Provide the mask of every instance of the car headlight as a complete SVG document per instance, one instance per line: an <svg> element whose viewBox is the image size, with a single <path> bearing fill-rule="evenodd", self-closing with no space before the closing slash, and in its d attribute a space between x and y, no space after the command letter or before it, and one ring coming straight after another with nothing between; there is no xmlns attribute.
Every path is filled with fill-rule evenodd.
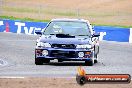
<svg viewBox="0 0 132 88"><path fill-rule="evenodd" d="M86 45L77 45L76 48L92 48L92 45L84 44Z"/></svg>
<svg viewBox="0 0 132 88"><path fill-rule="evenodd" d="M42 53L45 57L46 56L48 55L48 51L47 50L43 50Z"/></svg>
<svg viewBox="0 0 132 88"><path fill-rule="evenodd" d="M50 47L52 46L48 43L38 42L37 45L39 47Z"/></svg>

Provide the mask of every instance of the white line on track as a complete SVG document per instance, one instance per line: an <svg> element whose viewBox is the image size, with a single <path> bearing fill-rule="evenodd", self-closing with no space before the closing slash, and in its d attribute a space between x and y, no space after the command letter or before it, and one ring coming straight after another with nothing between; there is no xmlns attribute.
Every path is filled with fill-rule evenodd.
<svg viewBox="0 0 132 88"><path fill-rule="evenodd" d="M35 40L8 40L0 39L0 41L37 41Z"/></svg>
<svg viewBox="0 0 132 88"><path fill-rule="evenodd" d="M3 79L1 78L6 79L17 79L15 78L22 79L26 77L21 77L9 76L1 76L0 79Z"/></svg>

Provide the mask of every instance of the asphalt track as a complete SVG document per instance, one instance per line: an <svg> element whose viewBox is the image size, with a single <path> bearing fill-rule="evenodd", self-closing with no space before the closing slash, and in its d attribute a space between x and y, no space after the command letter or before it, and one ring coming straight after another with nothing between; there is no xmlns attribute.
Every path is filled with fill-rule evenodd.
<svg viewBox="0 0 132 88"><path fill-rule="evenodd" d="M98 63L93 66L85 66L84 62L68 62L59 63L55 60L50 63L51 64L37 65L37 67L34 63L34 51L36 39L40 36L28 35L23 34L5 33L0 33L0 77L14 76L35 77L75 77L75 76L77 72L77 66L78 68L81 64L88 74L93 74L91 73L98 74L128 74L132 75L132 44L126 43L113 42L103 41L100 42L100 46L99 63Z"/></svg>

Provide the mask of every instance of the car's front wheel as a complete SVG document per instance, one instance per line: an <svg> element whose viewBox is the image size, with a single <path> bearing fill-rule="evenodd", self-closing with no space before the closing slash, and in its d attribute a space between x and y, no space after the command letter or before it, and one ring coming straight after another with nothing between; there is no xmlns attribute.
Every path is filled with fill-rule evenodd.
<svg viewBox="0 0 132 88"><path fill-rule="evenodd" d="M89 66L93 66L95 62L94 63L95 59L94 57L95 53L93 50L92 55L92 56L90 60L86 60L85 63L85 65Z"/></svg>
<svg viewBox="0 0 132 88"><path fill-rule="evenodd" d="M88 66L93 66L94 64L93 60L87 60L89 61L85 61L85 65Z"/></svg>
<svg viewBox="0 0 132 88"><path fill-rule="evenodd" d="M43 59L37 58L35 58L35 64L38 65L43 65Z"/></svg>
<svg viewBox="0 0 132 88"><path fill-rule="evenodd" d="M63 60L59 59L58 58L58 62L63 62Z"/></svg>
<svg viewBox="0 0 132 88"><path fill-rule="evenodd" d="M43 65L43 63L49 63L51 61L49 59L41 58L35 58L35 64L38 65Z"/></svg>
<svg viewBox="0 0 132 88"><path fill-rule="evenodd" d="M44 60L43 58L43 62L46 63L50 63L50 60L45 58Z"/></svg>

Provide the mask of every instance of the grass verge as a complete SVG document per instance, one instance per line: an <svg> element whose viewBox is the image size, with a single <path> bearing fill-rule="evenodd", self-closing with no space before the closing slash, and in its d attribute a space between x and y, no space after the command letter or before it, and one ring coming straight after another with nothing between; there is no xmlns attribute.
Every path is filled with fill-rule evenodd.
<svg viewBox="0 0 132 88"><path fill-rule="evenodd" d="M39 22L49 22L51 20L42 20L29 18L19 18L11 16L0 16L0 19L4 19L17 20L26 21Z"/></svg>

